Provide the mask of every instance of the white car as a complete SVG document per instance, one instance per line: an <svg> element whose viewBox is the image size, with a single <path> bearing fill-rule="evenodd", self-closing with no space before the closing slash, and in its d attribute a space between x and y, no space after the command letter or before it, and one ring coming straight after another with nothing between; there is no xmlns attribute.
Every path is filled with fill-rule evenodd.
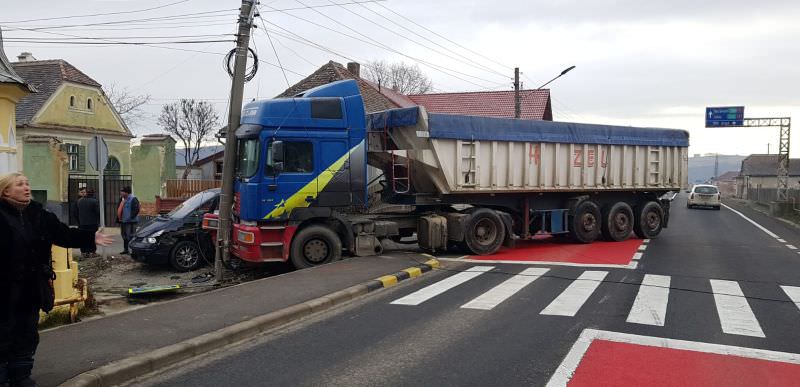
<svg viewBox="0 0 800 387"><path fill-rule="evenodd" d="M721 203L719 190L716 186L710 185L694 185L689 193L687 201L687 208L692 208L696 206L703 206L712 207L716 210L720 210Z"/></svg>

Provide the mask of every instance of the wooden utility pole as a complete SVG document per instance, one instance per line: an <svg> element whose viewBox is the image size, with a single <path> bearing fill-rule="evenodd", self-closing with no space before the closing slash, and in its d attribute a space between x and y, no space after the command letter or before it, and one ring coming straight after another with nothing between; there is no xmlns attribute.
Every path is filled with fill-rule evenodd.
<svg viewBox="0 0 800 387"><path fill-rule="evenodd" d="M234 172L237 144L235 133L240 123L247 61L250 32L256 9L254 0L242 0L238 22L239 26L235 51L235 58L230 98L230 105L224 154L222 184L219 211L219 222L215 255L215 272L217 283L223 281L223 262L229 262L231 230L231 216L233 201Z"/></svg>
<svg viewBox="0 0 800 387"><path fill-rule="evenodd" d="M519 69L517 66L514 71L514 78L515 100L515 118L520 120L521 116L521 105L520 90L519 73Z"/></svg>

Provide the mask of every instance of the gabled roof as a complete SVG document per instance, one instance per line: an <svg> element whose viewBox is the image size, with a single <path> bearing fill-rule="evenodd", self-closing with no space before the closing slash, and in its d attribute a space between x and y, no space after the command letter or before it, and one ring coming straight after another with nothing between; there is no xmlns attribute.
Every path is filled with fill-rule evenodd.
<svg viewBox="0 0 800 387"><path fill-rule="evenodd" d="M728 171L716 178L717 181L725 181L734 180L738 175L739 177L739 172L737 171Z"/></svg>
<svg viewBox="0 0 800 387"><path fill-rule="evenodd" d="M777 176L778 155L755 154L747 157L743 160L740 175L743 176ZM789 159L789 175L794 176L800 176L800 159Z"/></svg>
<svg viewBox="0 0 800 387"><path fill-rule="evenodd" d="M493 117L514 118L515 105L514 100L514 91L490 91L486 92L472 92L425 94L410 95L407 97L417 104L423 106L429 112L437 113ZM550 89L540 89L536 90L521 90L521 119L552 120L552 110L550 102Z"/></svg>
<svg viewBox="0 0 800 387"><path fill-rule="evenodd" d="M13 83L18 85L31 92L37 91L32 87L18 74L15 71L4 52L2 34L2 30L0 27L0 83Z"/></svg>
<svg viewBox="0 0 800 387"><path fill-rule="evenodd" d="M199 150L198 161L214 155L220 153L224 150L224 146L220 145L215 145L213 146L205 146L200 148ZM183 168L186 166L184 158L186 148L175 148L176 166L178 168Z"/></svg>
<svg viewBox="0 0 800 387"><path fill-rule="evenodd" d="M330 61L309 76L287 89L275 98L289 98L315 87L336 81L348 79L353 79L357 81L365 106L366 113L368 113L401 107L406 107L394 102L392 99L377 91L377 87L363 79L352 74L341 64L333 61Z"/></svg>
<svg viewBox="0 0 800 387"><path fill-rule="evenodd" d="M14 70L26 81L38 90L38 93L31 94L21 99L16 108L16 117L18 126L29 123L50 97L63 82L70 82L100 88L100 84L64 60L57 59L55 60L44 60L10 63Z"/></svg>

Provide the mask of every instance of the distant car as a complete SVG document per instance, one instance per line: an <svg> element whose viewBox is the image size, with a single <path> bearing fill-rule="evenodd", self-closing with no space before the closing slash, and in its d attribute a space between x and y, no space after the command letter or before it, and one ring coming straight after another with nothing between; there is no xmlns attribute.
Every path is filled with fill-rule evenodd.
<svg viewBox="0 0 800 387"><path fill-rule="evenodd" d="M209 233L201 228L202 219L204 214L216 210L219 201L220 189L211 189L199 193L188 199L170 212L159 216L142 225L136 233L134 238L130 243L131 255L135 260L150 264L160 264L169 263L176 271L189 271L197 269L205 263L213 261L214 257L213 242Z"/></svg>
<svg viewBox="0 0 800 387"><path fill-rule="evenodd" d="M716 186L710 185L694 185L689 193L687 201L687 208L692 208L698 206L712 207L716 210L720 210L721 203L719 190Z"/></svg>

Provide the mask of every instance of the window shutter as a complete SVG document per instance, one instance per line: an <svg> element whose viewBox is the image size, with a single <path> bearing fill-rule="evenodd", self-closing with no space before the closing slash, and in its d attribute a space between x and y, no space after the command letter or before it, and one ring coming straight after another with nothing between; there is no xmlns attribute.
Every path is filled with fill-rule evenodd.
<svg viewBox="0 0 800 387"><path fill-rule="evenodd" d="M78 145L78 171L81 172L85 172L86 168L86 146L82 145Z"/></svg>

